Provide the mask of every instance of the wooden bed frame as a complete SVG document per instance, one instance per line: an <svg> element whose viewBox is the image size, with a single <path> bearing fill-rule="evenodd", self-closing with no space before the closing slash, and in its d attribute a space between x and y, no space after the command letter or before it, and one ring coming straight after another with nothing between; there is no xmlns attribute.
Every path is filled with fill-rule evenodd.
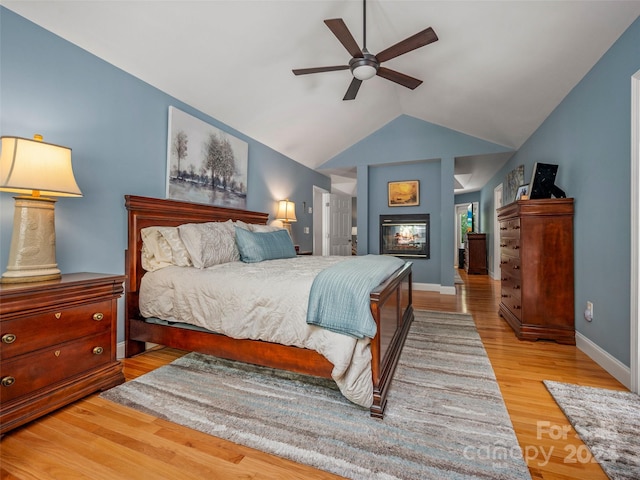
<svg viewBox="0 0 640 480"><path fill-rule="evenodd" d="M125 324L125 356L130 357L145 351L145 342L153 343L190 351L195 351L223 358L316 376L331 378L332 364L317 352L307 349L254 340L238 340L219 334L148 323L141 317L138 306L139 285L144 272L141 263L141 229L151 226L176 226L186 223L198 223L215 221L240 220L246 223L266 224L269 214L171 200L125 195L125 205L128 211L128 248L125 254L125 265L127 276L125 292L126 299ZM411 264L407 263L370 294L371 311L376 322L378 333L371 343L374 401L370 411L372 416L382 418L391 382L405 339L414 316L412 302L412 279Z"/></svg>

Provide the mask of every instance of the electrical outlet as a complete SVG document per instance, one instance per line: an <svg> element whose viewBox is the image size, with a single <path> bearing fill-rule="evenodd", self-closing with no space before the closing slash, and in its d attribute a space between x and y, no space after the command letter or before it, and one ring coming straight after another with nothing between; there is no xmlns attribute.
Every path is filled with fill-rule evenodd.
<svg viewBox="0 0 640 480"><path fill-rule="evenodd" d="M310 232L309 227L304 227L304 232L305 234L309 234Z"/></svg>
<svg viewBox="0 0 640 480"><path fill-rule="evenodd" d="M589 321L590 323L593 319L593 303L589 301L587 301L586 308L584 314L585 320Z"/></svg>

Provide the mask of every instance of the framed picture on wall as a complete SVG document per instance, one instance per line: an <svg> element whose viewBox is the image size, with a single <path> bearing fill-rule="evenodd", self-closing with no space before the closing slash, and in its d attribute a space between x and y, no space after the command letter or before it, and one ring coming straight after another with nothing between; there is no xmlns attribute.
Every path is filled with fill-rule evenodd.
<svg viewBox="0 0 640 480"><path fill-rule="evenodd" d="M410 180L408 181L394 181L388 182L388 207L403 206L419 206L419 180Z"/></svg>
<svg viewBox="0 0 640 480"><path fill-rule="evenodd" d="M169 110L167 158L166 198L240 209L246 209L247 187L248 143L241 140L209 124L170 105Z"/></svg>

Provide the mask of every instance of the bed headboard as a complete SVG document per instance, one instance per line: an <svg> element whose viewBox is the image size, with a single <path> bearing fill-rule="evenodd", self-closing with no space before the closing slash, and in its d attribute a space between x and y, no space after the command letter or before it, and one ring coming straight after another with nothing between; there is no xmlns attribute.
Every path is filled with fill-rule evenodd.
<svg viewBox="0 0 640 480"><path fill-rule="evenodd" d="M125 205L128 211L128 245L125 255L125 270L127 274L126 289L126 314L130 319L139 317L138 306L138 291L141 279L144 273L141 263L141 252L142 246L141 229L152 226L177 226L188 223L200 223L216 221L240 220L246 223L261 224L267 224L269 214L265 213L171 200L129 195L125 195Z"/></svg>

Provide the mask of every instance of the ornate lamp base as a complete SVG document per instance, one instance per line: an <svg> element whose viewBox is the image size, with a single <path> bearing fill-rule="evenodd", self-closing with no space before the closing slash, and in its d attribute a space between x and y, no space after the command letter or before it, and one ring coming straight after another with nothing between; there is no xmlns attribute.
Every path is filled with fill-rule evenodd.
<svg viewBox="0 0 640 480"><path fill-rule="evenodd" d="M55 199L41 197L14 196L15 204L13 230L7 270L2 276L1 283L16 283L35 282L60 278L61 274L57 266L55 254Z"/></svg>

